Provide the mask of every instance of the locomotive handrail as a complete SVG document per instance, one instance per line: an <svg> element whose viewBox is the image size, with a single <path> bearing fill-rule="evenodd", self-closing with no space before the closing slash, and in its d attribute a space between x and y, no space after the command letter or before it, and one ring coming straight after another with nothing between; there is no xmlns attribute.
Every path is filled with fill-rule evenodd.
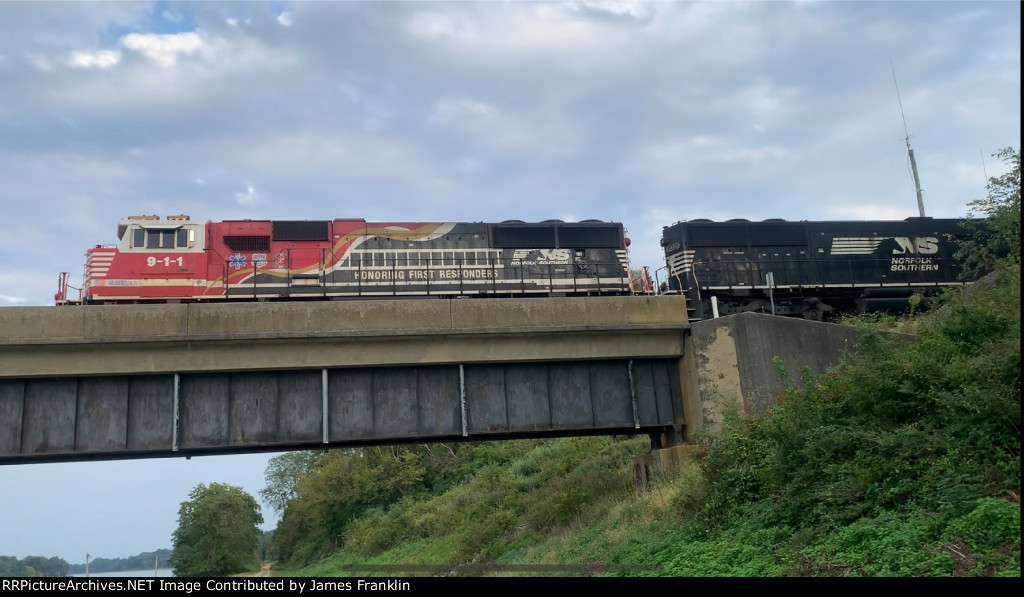
<svg viewBox="0 0 1024 597"><path fill-rule="evenodd" d="M82 288L71 286L68 283L69 272L61 272L58 277L58 290L54 297L55 301L55 305L64 305L70 303L81 303L82 299ZM78 292L78 296L77 300L72 300L68 299L67 294L68 289L77 290Z"/></svg>
<svg viewBox="0 0 1024 597"><path fill-rule="evenodd" d="M332 249L320 246L313 270L301 274L295 270L297 257L293 247L285 248L287 262L278 264L252 260L253 251L240 250L227 257L218 247L206 247L209 280L205 291L183 299L212 300L274 300L298 297L409 295L414 296L471 296L524 296L549 294L601 295L629 282L621 261L591 260L583 272L572 260L564 263L526 263L522 260L506 263L510 256L498 257L489 249L488 255L459 256L435 255L417 257L415 267L409 257L383 251L383 255L360 251L351 253L351 264L343 265ZM295 281L302 276L317 283L304 286ZM381 278L369 273L382 271L388 274ZM398 281L411 286L406 292ZM617 294L631 294L624 289Z"/></svg>
<svg viewBox="0 0 1024 597"><path fill-rule="evenodd" d="M882 258L867 258L863 259L838 259L827 262L833 265L841 264L843 271L841 276L832 276L832 278L845 280L828 282L821 273L822 260L809 259L787 260L739 260L726 262L735 265L746 266L749 271L756 274L743 279L738 277L725 280L711 278L700 284L697 276L698 272L708 273L712 271L709 263L704 261L694 261L690 269L697 289L722 286L730 288L765 289L769 286L763 281L767 270L773 270L776 276L775 287L814 288L843 285L851 287L884 287L893 285L918 286L935 286L965 283L961 281L936 281L932 280L892 282L886 281L883 272L891 271L881 267L890 260ZM816 275L813 280L801 281L792 279L794 269L813 264ZM954 266L957 262L954 258L932 257L935 266ZM872 272L871 276L858 275L854 268L865 265L871 266Z"/></svg>

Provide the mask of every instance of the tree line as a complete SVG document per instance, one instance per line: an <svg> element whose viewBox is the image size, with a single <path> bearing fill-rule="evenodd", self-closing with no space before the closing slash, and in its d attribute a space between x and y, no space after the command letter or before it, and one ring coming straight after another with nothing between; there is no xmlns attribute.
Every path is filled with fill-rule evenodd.
<svg viewBox="0 0 1024 597"><path fill-rule="evenodd" d="M151 552L145 552L125 558L95 558L90 560L88 564L88 571L98 573L105 572L151 570L155 568L168 568L171 549L161 549ZM69 574L84 574L86 570L86 564L71 564L68 568Z"/></svg>
<svg viewBox="0 0 1024 597"><path fill-rule="evenodd" d="M69 571L69 565L65 560L56 557L30 556L21 559L11 556L0 556L0 577L56 577L67 576Z"/></svg>

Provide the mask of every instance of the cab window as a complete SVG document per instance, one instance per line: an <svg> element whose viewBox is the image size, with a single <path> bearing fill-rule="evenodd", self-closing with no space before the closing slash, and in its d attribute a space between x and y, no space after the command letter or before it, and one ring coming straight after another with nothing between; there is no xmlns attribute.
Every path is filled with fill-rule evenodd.
<svg viewBox="0 0 1024 597"><path fill-rule="evenodd" d="M194 234L189 230L185 228L175 229L154 229L136 228L132 234L132 248L163 249L188 248L190 237L194 238Z"/></svg>

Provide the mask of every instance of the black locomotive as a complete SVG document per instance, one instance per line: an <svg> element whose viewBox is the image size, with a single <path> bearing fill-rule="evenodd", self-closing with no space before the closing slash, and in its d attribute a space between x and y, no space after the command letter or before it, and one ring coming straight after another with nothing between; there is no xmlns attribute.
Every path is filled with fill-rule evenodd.
<svg viewBox="0 0 1024 597"><path fill-rule="evenodd" d="M744 312L763 312L822 321L839 314L858 314L872 311L905 309L915 294L926 296L945 286L963 284L955 255L957 239L965 235L961 220L914 217L899 221L838 221L732 220L721 222L698 220L679 222L663 228L661 243L665 251L667 279L660 285L663 292L687 295L691 321Z"/></svg>

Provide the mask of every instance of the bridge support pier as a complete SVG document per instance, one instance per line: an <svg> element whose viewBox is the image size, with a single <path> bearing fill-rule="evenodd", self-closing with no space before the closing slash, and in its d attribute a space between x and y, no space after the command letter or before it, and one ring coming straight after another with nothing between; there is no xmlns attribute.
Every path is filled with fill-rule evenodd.
<svg viewBox="0 0 1024 597"><path fill-rule="evenodd" d="M690 444L680 444L664 448L654 449L648 453L634 459L634 477L638 493L643 494L650 492L654 478L661 476L671 476L677 474L686 466L690 466L689 461L698 447Z"/></svg>

